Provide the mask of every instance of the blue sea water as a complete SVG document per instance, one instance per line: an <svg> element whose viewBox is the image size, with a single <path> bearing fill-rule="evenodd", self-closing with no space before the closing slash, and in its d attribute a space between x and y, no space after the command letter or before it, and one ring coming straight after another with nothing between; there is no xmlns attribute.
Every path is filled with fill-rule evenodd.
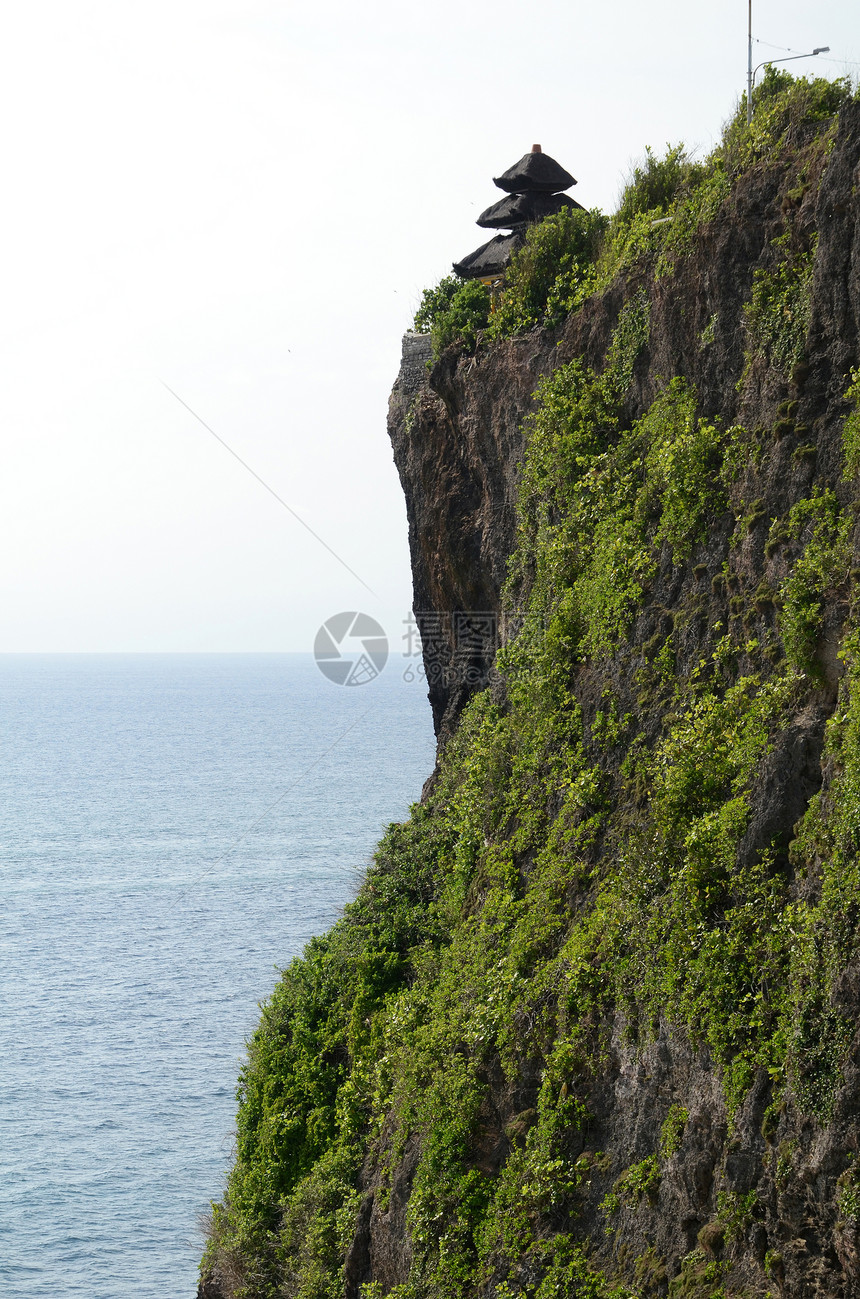
<svg viewBox="0 0 860 1299"><path fill-rule="evenodd" d="M235 1084L245 1041L278 974L310 937L330 927L354 891L385 824L405 816L433 765L432 727L424 690L392 663L376 681L353 689L330 684L307 655L0 656L0 983L3 993L0 1027L0 1294L16 1299L42 1296L95 1299L193 1299L202 1240L198 1217L221 1192L231 1154Z"/></svg>

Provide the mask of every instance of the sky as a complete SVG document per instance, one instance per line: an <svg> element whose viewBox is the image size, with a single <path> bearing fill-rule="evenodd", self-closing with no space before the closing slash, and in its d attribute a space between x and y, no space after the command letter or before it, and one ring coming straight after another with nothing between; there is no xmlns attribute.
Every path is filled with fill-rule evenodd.
<svg viewBox="0 0 860 1299"><path fill-rule="evenodd" d="M3 199L0 209L0 288L3 380L0 384L0 652L310 651L318 625L340 610L365 610L398 642L411 602L405 507L385 430L387 399L399 365L400 343L422 293L485 238L473 221L499 195L490 180L538 143L578 178L577 200L612 211L628 171L646 150L682 140L700 154L710 151L745 85L748 1L620 0L601 6L579 0L393 2L302 4L264 0L33 1L5 13L0 51ZM788 67L833 76L860 73L860 18L849 0L753 0L755 62L829 44L829 55Z"/></svg>

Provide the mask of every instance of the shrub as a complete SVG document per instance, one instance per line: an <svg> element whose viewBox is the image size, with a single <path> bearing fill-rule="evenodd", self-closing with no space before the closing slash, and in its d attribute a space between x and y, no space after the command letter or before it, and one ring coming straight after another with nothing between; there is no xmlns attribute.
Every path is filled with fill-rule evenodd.
<svg viewBox="0 0 860 1299"><path fill-rule="evenodd" d="M858 1178L858 1168L854 1164L840 1176L837 1185L837 1205L842 1218L855 1222L860 1221L860 1182Z"/></svg>
<svg viewBox="0 0 860 1299"><path fill-rule="evenodd" d="M525 331L539 325L555 327L592 291L593 268L602 238L608 226L608 218L596 210L565 209L528 228L525 245L514 254L508 269L500 306L493 316L491 333L496 336L505 336Z"/></svg>
<svg viewBox="0 0 860 1299"><path fill-rule="evenodd" d="M824 625L824 605L826 597L847 582L851 554L850 537L852 522L850 516L842 514L833 491L825 491L797 503L789 513L785 529L790 538L806 537L806 545L782 588L783 607L780 616L780 627L789 661L800 670L817 677L821 671L816 661L816 646Z"/></svg>
<svg viewBox="0 0 860 1299"><path fill-rule="evenodd" d="M682 1143L684 1131L689 1118L687 1108L675 1102L670 1108L668 1115L661 1128L661 1141L660 1152L663 1158L667 1159L676 1153Z"/></svg>
<svg viewBox="0 0 860 1299"><path fill-rule="evenodd" d="M683 143L672 146L667 144L667 151L664 157L658 158L650 147L646 147L646 154L642 163L634 166L631 177L624 188L615 217L617 222L628 222L637 215L644 213L654 214L665 213L683 185L689 181L694 168Z"/></svg>
<svg viewBox="0 0 860 1299"><path fill-rule="evenodd" d="M845 400L852 403L852 408L845 420L843 427L844 478L849 479L855 477L860 471L860 369L853 369L850 375L851 383L844 395Z"/></svg>
<svg viewBox="0 0 860 1299"><path fill-rule="evenodd" d="M724 129L722 142L717 151L729 173L736 175L763 159L773 162L786 147L789 131L806 128L811 134L826 131L830 121L851 98L851 88L847 77L833 80L796 78L787 71L768 66L753 93L753 119L748 126L746 119L746 95L742 100L735 115Z"/></svg>
<svg viewBox="0 0 860 1299"><path fill-rule="evenodd" d="M616 1182L614 1190L627 1205L636 1205L645 1200L652 1202L656 1201L659 1190L661 1176L658 1155L652 1154L640 1162L629 1167Z"/></svg>
<svg viewBox="0 0 860 1299"><path fill-rule="evenodd" d="M463 283L456 276L446 276L435 287L423 290L422 299L413 321L413 328L416 332L424 334L430 333L438 318L449 310L453 297Z"/></svg>
<svg viewBox="0 0 860 1299"><path fill-rule="evenodd" d="M750 302L744 308L745 321L752 349L787 377L794 366L803 356L810 312L810 297L815 247L801 253L787 252L785 258L772 269L759 268L755 271Z"/></svg>
<svg viewBox="0 0 860 1299"><path fill-rule="evenodd" d="M747 126L745 99L724 129L720 143L702 163L693 162L682 145L667 146L666 156L659 158L648 148L644 161L636 166L624 191L603 245L595 273L596 286L604 288L621 269L640 261L651 262L658 276L672 272L677 257L688 249L696 232L714 219L729 196L733 180L761 161L775 162L788 146L789 132L802 132L811 152L807 161L827 150L833 137L833 117L852 96L848 79L807 81L769 67L755 91L753 124ZM778 294L785 285L775 286Z"/></svg>
<svg viewBox="0 0 860 1299"><path fill-rule="evenodd" d="M623 267L641 258L654 258L659 269L663 268L667 248L679 251L686 245L694 229L704 221L710 219L725 196L724 176L717 173L711 175L706 164L694 164L683 145L668 146L665 157L657 157L649 147L642 163L634 167L631 177L622 192L618 210L612 217L608 236L603 246L597 272L600 285L605 284Z"/></svg>
<svg viewBox="0 0 860 1299"><path fill-rule="evenodd" d="M640 509L647 514L659 507L660 519L655 535L657 544L665 541L670 545L675 564L688 556L694 543L705 539L707 521L726 507L727 498L719 483L723 448L727 439L722 430L698 418L696 410L696 394L681 380L675 379L668 387L641 422L640 426L647 439L646 464L647 478Z"/></svg>
<svg viewBox="0 0 860 1299"><path fill-rule="evenodd" d="M424 291L421 304L414 319L414 327L417 332L431 334L434 358L438 358L442 351L452 343L459 342L471 350L475 347L479 334L487 325L490 313L490 292L480 280L460 281L449 275L433 289Z"/></svg>

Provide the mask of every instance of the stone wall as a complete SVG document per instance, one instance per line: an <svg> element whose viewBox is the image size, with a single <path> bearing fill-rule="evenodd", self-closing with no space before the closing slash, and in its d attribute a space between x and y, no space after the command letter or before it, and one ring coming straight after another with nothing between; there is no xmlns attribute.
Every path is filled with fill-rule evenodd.
<svg viewBox="0 0 860 1299"><path fill-rule="evenodd" d="M402 355L399 381L402 393L408 398L413 397L426 383L428 374L427 363L432 359L432 345L430 335L408 331L404 334L402 342Z"/></svg>

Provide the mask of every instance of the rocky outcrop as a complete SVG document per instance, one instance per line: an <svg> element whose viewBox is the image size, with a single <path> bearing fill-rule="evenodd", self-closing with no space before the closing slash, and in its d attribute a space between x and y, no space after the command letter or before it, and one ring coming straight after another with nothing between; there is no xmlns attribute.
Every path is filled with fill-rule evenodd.
<svg viewBox="0 0 860 1299"><path fill-rule="evenodd" d="M633 371L628 417L641 417L669 377L682 376L695 384L708 417L765 435L761 456L741 486L752 516L741 544L732 551L730 582L724 576L736 517L728 511L687 563L677 568L665 556L634 624L630 660L613 679L623 707L635 705L634 667L647 664L646 646L681 621L678 672L689 672L708 651L709 629L730 624L735 603L753 604L749 636L775 623L771 598L796 560L796 549L766 545L770 523L817 490L833 489L843 507L856 498L856 484L842 480L842 437L848 371L860 358L860 104L842 112L832 152L805 152L801 135L775 164L755 168L739 182L717 220L699 230L672 275L627 277L580 309L554 334L538 331L465 355L453 347L423 376L398 379L390 402L389 431L407 502L416 612L430 648L424 653L438 739L445 744L468 697L487 682L499 632L491 617L464 652L457 642L457 618L500 613L508 559L515 545L515 500L534 392L541 378L575 356L600 370L623 304L642 293L650 306L650 338ZM579 1221L597 1262L646 1293L709 1297L717 1285L709 1264L732 1257L732 1281L746 1293L847 1299L860 1293L860 1241L856 1219L839 1213L839 1194L860 1146L860 1040L855 1041L831 1117L824 1125L790 1104L773 1113L771 1080L762 1072L731 1123L710 1057L665 1023L646 1048L631 1048L619 1017L602 1076L595 1078L590 1103L594 1118L579 1155L590 1171ZM785 853L795 825L830 774L822 764L825 726L836 708L841 668L836 652L848 605L837 600L828 605L818 651L819 686L784 731L756 778L753 817L742 850L748 860L768 844ZM815 251L804 360L782 370L748 357L743 321L757 271L769 271L783 253L773 241L787 234L799 250ZM384 1289L407 1278L402 1206L387 1219L372 1207L374 1172L368 1164L363 1262L354 1279L385 1276ZM496 1091L479 1158L498 1169L527 1129L539 1082L525 1077L518 1095ZM671 1109L684 1116L682 1139L651 1184L629 1190L609 1237L601 1206L626 1170L657 1148ZM605 680L583 664L574 687L587 724L593 722ZM860 1017L860 978L853 966L840 981L841 1014ZM393 1177L405 1188L413 1151ZM860 566L860 547L855 529L853 563ZM796 883L799 892L817 887L809 880Z"/></svg>
<svg viewBox="0 0 860 1299"><path fill-rule="evenodd" d="M850 754L838 747L860 678L859 653L846 678L846 632L857 632L860 601L860 486L842 473L849 370L860 362L860 103L844 106L831 140L817 119L793 126L766 159L741 169L711 218L677 241L675 260L643 257L555 329L447 351L431 366L428 339L407 334L388 429L406 500L417 615L439 748L449 745L467 700L489 682L478 741L457 742L411 821L392 830L346 918L285 975L261 1023L242 1082L237 1167L216 1219L199 1299L341 1293L348 1299L378 1299L404 1284L404 1295L668 1297L672 1299L854 1299L860 1291L860 897L826 910L826 823ZM628 450L631 481L653 448L636 424L675 377L694 385L703 419L735 433L708 445L739 448L734 476L707 462L708 524L678 555L649 520L647 571L623 631L603 653L587 648L573 560L548 524L545 555L560 556L558 589L574 609L524 689L493 674L494 655L533 578L527 566L509 591L508 562L518 543L517 501L536 390L558 367L576 359L595 374L610 366L632 304L647 323L630 354L613 435ZM775 683L786 690L748 767L710 804L690 775L676 821L657 821L664 772L684 767L700 701L717 711L738 682L756 699ZM802 669L789 654L780 602L813 543L793 522L826 502L838 520L839 569L817 576ZM793 340L781 354L752 342L749 306L763 283L772 285L771 324ZM739 1030L731 1040L707 1035L705 1011L680 1002L693 988ZM801 845L795 830L818 794L823 830ZM589 452L589 503L604 489L606 457ZM736 839L706 836L741 801ZM704 734L717 745L749 742L728 724ZM756 933L756 969L743 965L745 933ZM760 928L727 917L768 906ZM851 812L855 845L860 819L860 761ZM686 873L703 862L712 875L695 891ZM825 927L835 918L847 937L838 954ZM700 982L667 968L680 951ZM605 741L610 696L621 738ZM553 493L554 467L543 504L568 522ZM609 495L608 523L633 517ZM786 265L804 270L784 297ZM684 942L673 948L665 935L676 922ZM519 1237L498 1227L520 1214ZM687 852L691 824L705 834Z"/></svg>
<svg viewBox="0 0 860 1299"><path fill-rule="evenodd" d="M449 738L464 703L475 689L485 685L498 642L500 594L515 536L516 493L523 446L523 422L541 375L551 368L556 343L538 333L465 358L455 346L432 368L416 376L414 334L404 339L404 362L389 403L389 433L406 500L414 589L413 606L422 636L429 694L436 731L442 742Z"/></svg>
<svg viewBox="0 0 860 1299"><path fill-rule="evenodd" d="M814 482L836 484L840 470L839 426L845 414L846 374L857 358L860 333L860 246L856 197L860 112L855 105L841 114L833 155L813 158L800 179L797 160L805 142L798 132L781 165L761 166L742 179L716 220L699 231L673 275L624 277L609 291L590 300L555 333L538 330L465 355L454 345L431 367L428 338L421 354L420 335L406 335L403 364L390 399L388 429L406 500L417 621L423 633L429 696L438 737L446 742L469 695L486 684L503 625L498 622L507 562L515 542L515 508L527 417L540 379L574 356L600 369L622 305L638 292L646 296L651 315L650 346L637 363L629 410L631 419L645 412L668 377L680 375L696 385L706 415L752 427L777 425L780 403L798 401L791 429L768 458L758 487L768 518L782 514L801 489ZM794 241L807 247L817 238L808 348L810 363L791 377L758 364L745 373L743 311L757 270L770 270L779 256L772 241L785 234L787 209ZM752 541L748 580L762 574L761 557ZM653 603L677 597L677 592L655 591ZM798 458L799 448L812 444L815 449Z"/></svg>

